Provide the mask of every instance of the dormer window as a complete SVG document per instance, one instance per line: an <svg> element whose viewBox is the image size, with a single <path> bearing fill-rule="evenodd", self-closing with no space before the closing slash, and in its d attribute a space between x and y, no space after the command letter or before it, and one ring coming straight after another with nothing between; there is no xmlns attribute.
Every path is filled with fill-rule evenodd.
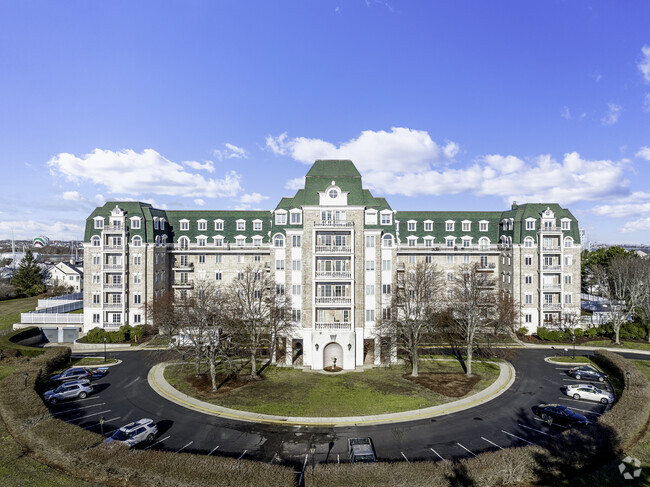
<svg viewBox="0 0 650 487"><path fill-rule="evenodd" d="M488 221L480 221L479 224L479 231L483 232L487 232L488 230Z"/></svg>
<svg viewBox="0 0 650 487"><path fill-rule="evenodd" d="M246 224L245 220L237 220L236 223L236 227L237 231L244 231L245 229Z"/></svg>
<svg viewBox="0 0 650 487"><path fill-rule="evenodd" d="M339 191L335 188L333 188L329 190L328 195L331 199L334 199L338 197L339 193Z"/></svg>
<svg viewBox="0 0 650 487"><path fill-rule="evenodd" d="M417 223L416 221L408 221L407 224L407 230L410 231L416 231L416 227Z"/></svg>
<svg viewBox="0 0 650 487"><path fill-rule="evenodd" d="M530 219L526 220L526 230L535 230L535 220L533 219Z"/></svg>
<svg viewBox="0 0 650 487"><path fill-rule="evenodd" d="M189 229L189 220L181 220L179 221L180 225L180 230L183 231L188 231Z"/></svg>
<svg viewBox="0 0 650 487"><path fill-rule="evenodd" d="M153 227L156 231L159 227L159 221L158 217L154 217L153 220Z"/></svg>
<svg viewBox="0 0 650 487"><path fill-rule="evenodd" d="M424 221L424 230L425 232L429 232L433 231L433 221L428 220L430 221Z"/></svg>
<svg viewBox="0 0 650 487"><path fill-rule="evenodd" d="M102 217L96 217L94 220L94 228L97 229L103 229L104 225L104 218Z"/></svg>
<svg viewBox="0 0 650 487"><path fill-rule="evenodd" d="M392 224L392 214L389 212L382 212L381 215L381 221L380 219L381 225L388 225Z"/></svg>
<svg viewBox="0 0 650 487"><path fill-rule="evenodd" d="M201 231L206 231L207 229L207 220L198 220L197 222L198 230Z"/></svg>
<svg viewBox="0 0 650 487"><path fill-rule="evenodd" d="M462 224L462 230L463 232L467 232L471 231L471 221L463 221Z"/></svg>
<svg viewBox="0 0 650 487"><path fill-rule="evenodd" d="M134 229L140 229L141 227L141 222L140 218L132 218L131 221L131 228Z"/></svg>
<svg viewBox="0 0 650 487"><path fill-rule="evenodd" d="M278 225L286 225L287 221L287 216L285 212L277 212L275 216L275 224Z"/></svg>
<svg viewBox="0 0 650 487"><path fill-rule="evenodd" d="M563 219L561 222L561 229L564 230L570 230L570 227L571 221L567 219Z"/></svg>
<svg viewBox="0 0 650 487"><path fill-rule="evenodd" d="M445 222L446 226L446 231L454 231L455 223L454 221L447 221Z"/></svg>
<svg viewBox="0 0 650 487"><path fill-rule="evenodd" d="M302 223L302 213L299 211L293 211L293 209L290 213L290 223L294 225L298 225Z"/></svg>
<svg viewBox="0 0 650 487"><path fill-rule="evenodd" d="M214 230L217 231L223 231L223 227L224 223L223 220L219 219L218 220L214 220Z"/></svg>
<svg viewBox="0 0 650 487"><path fill-rule="evenodd" d="M253 230L256 231L261 231L262 229L262 221L260 220L254 220L253 223Z"/></svg>

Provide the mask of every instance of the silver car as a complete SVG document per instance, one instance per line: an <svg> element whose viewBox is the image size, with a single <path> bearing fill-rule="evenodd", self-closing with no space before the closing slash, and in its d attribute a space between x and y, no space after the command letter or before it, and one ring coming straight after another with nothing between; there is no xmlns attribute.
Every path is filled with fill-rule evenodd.
<svg viewBox="0 0 650 487"><path fill-rule="evenodd" d="M44 401L53 405L62 400L78 398L83 399L93 391L93 387L88 380L78 380L64 383L55 389L46 391L43 396Z"/></svg>
<svg viewBox="0 0 650 487"><path fill-rule="evenodd" d="M151 442L158 433L158 430L152 419L144 418L137 421L127 424L116 431L111 437L106 440L106 443L110 443L117 442L126 444L129 446L133 446L144 441Z"/></svg>
<svg viewBox="0 0 650 487"><path fill-rule="evenodd" d="M590 384L579 384L577 385L570 385L566 387L565 394L572 397L575 399L583 399L595 401L598 401L604 404L613 403L615 397L610 392L604 391Z"/></svg>

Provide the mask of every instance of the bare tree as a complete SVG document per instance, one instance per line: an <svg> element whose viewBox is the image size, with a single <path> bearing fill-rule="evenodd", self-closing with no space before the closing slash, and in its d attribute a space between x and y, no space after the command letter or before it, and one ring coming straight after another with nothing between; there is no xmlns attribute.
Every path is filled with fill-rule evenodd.
<svg viewBox="0 0 650 487"><path fill-rule="evenodd" d="M435 325L440 312L444 309L443 292L443 282L442 273L434 263L419 262L413 268L403 271L396 272L389 316L382 317L377 326L377 331L380 336L387 336L395 339L399 348L405 350L412 367L411 377L418 377L418 363L419 349L423 340Z"/></svg>
<svg viewBox="0 0 650 487"><path fill-rule="evenodd" d="M176 335L180 326L180 316L177 310L173 293L166 293L145 303L145 322L149 323L158 333L169 341Z"/></svg>
<svg viewBox="0 0 650 487"><path fill-rule="evenodd" d="M495 318L492 324L493 332L495 336L500 332L504 332L512 337L516 337L520 304L512 297L511 293L503 292L497 292L495 299Z"/></svg>
<svg viewBox="0 0 650 487"><path fill-rule="evenodd" d="M227 288L226 293L226 299L230 329L243 349L247 350L250 356L251 370L250 378L255 380L258 376L257 367L257 356L259 351L267 343L272 354L274 344L276 338L290 332L292 326L291 319L291 305L282 285L277 285L268 273L261 267L247 266Z"/></svg>
<svg viewBox="0 0 650 487"><path fill-rule="evenodd" d="M453 278L453 290L450 307L454 327L464 340L466 349L466 375L472 375L472 356L474 344L477 333L486 328L493 322L498 292L496 288L494 279L490 277L488 272L481 272L479 264L468 264L460 266Z"/></svg>
<svg viewBox="0 0 650 487"><path fill-rule="evenodd" d="M593 275L599 289L599 294L610 302L610 319L615 335L615 343L620 344L620 329L623 323L627 321L633 311L640 304L647 283L644 279L639 257L628 255L620 255L611 259L608 266L597 265L592 268Z"/></svg>
<svg viewBox="0 0 650 487"><path fill-rule="evenodd" d="M554 323L562 330L569 333L573 344L573 359L575 359L575 351L576 333L575 335L576 328L580 328L580 316L579 311L575 312L563 312L559 320Z"/></svg>
<svg viewBox="0 0 650 487"><path fill-rule="evenodd" d="M637 309L646 330L648 342L650 342L650 259L646 258L642 258L638 260L639 270L638 270L640 279L645 283L642 288L640 298L637 305Z"/></svg>

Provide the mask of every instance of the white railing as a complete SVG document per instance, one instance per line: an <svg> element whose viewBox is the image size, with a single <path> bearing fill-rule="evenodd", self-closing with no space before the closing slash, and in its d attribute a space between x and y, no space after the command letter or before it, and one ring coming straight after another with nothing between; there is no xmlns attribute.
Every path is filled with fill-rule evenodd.
<svg viewBox="0 0 650 487"><path fill-rule="evenodd" d="M561 270L561 266L559 265L543 265L542 268L542 270L547 271L559 271Z"/></svg>
<svg viewBox="0 0 650 487"><path fill-rule="evenodd" d="M122 284L105 283L104 285L104 289L111 290L119 290L123 289L124 285Z"/></svg>
<svg viewBox="0 0 650 487"><path fill-rule="evenodd" d="M106 270L117 270L121 271L124 270L125 266L124 264L104 264L103 269Z"/></svg>
<svg viewBox="0 0 650 487"><path fill-rule="evenodd" d="M437 251L448 252L452 251L485 252L494 252L500 250L501 246L496 244L482 245L477 244L466 246L461 245L447 246L443 244L433 245L428 245L424 243L415 245L401 244L399 246L399 250L402 251L416 250Z"/></svg>
<svg viewBox="0 0 650 487"><path fill-rule="evenodd" d="M351 271L316 271L316 278L340 279L351 279L352 275Z"/></svg>
<svg viewBox="0 0 650 487"><path fill-rule="evenodd" d="M561 284L543 284L543 290L561 290Z"/></svg>
<svg viewBox="0 0 650 487"><path fill-rule="evenodd" d="M561 247L559 246L544 246L542 247L543 251L552 252L559 252L561 251Z"/></svg>
<svg viewBox="0 0 650 487"><path fill-rule="evenodd" d="M122 323L104 322L103 324L103 328L107 329L111 329L118 330L122 325Z"/></svg>
<svg viewBox="0 0 650 487"><path fill-rule="evenodd" d="M177 263L173 265L173 270L186 271L193 271L194 269L194 264L192 263Z"/></svg>
<svg viewBox="0 0 650 487"><path fill-rule="evenodd" d="M314 221L314 227L320 227L343 228L350 228L354 226L354 222L350 221L325 220L324 220Z"/></svg>
<svg viewBox="0 0 650 487"><path fill-rule="evenodd" d="M38 307L56 306L62 304L66 304L59 301L75 301L83 299L83 293L79 292L80 293L74 293L62 295L44 299L38 299Z"/></svg>
<svg viewBox="0 0 650 487"><path fill-rule="evenodd" d="M352 249L348 246L324 245L316 245L315 252L320 253L351 253Z"/></svg>
<svg viewBox="0 0 650 487"><path fill-rule="evenodd" d="M83 313L74 314L58 313L21 313L21 323L28 324L83 324Z"/></svg>
<svg viewBox="0 0 650 487"><path fill-rule="evenodd" d="M105 250L117 250L122 251L124 250L124 246L122 245L104 245L103 248Z"/></svg>
<svg viewBox="0 0 650 487"><path fill-rule="evenodd" d="M561 308L561 304L557 303L543 303L543 308L547 310L560 310Z"/></svg>
<svg viewBox="0 0 650 487"><path fill-rule="evenodd" d="M351 304L352 298L343 296L333 296L331 297L315 297L315 304Z"/></svg>
<svg viewBox="0 0 650 487"><path fill-rule="evenodd" d="M103 231L108 232L106 231L113 232L117 231L122 232L126 231L126 227L121 225L106 225L103 227Z"/></svg>
<svg viewBox="0 0 650 487"><path fill-rule="evenodd" d="M121 303L104 303L103 308L109 310L119 310L123 309L123 304Z"/></svg>
<svg viewBox="0 0 650 487"><path fill-rule="evenodd" d="M172 285L172 287L179 288L186 288L190 289L193 288L194 284L194 282L192 281L182 282L184 281L180 281L178 282L174 282Z"/></svg>
<svg viewBox="0 0 650 487"><path fill-rule="evenodd" d="M351 331L352 327L351 323L347 322L315 322L315 330L336 331L334 330L343 331Z"/></svg>
<svg viewBox="0 0 650 487"><path fill-rule="evenodd" d="M494 263L490 263L486 264L483 264L479 265L477 269L480 271L489 270L493 270L496 268L496 264Z"/></svg>

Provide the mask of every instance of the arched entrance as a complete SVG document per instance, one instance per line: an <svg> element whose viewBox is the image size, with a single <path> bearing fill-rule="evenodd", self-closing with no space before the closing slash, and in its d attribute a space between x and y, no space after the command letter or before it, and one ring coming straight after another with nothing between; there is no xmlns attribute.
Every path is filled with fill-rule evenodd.
<svg viewBox="0 0 650 487"><path fill-rule="evenodd" d="M330 367L334 365L334 359L336 359L336 367L343 368L343 350L340 344L332 342L325 346L323 350L323 367Z"/></svg>

